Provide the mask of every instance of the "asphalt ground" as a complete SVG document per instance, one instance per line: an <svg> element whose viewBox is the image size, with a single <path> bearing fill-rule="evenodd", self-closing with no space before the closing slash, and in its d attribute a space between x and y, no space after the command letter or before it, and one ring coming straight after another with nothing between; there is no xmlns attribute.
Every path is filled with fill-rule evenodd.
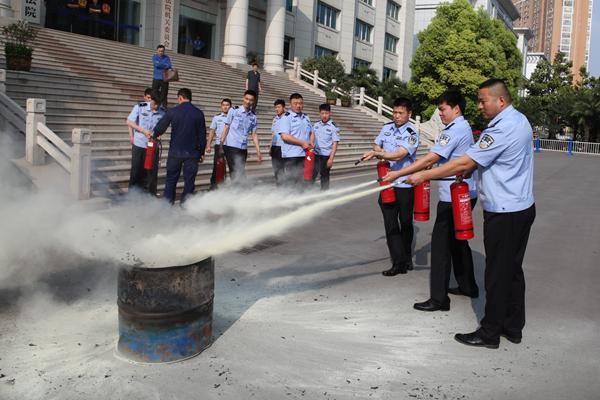
<svg viewBox="0 0 600 400"><path fill-rule="evenodd" d="M479 299L451 296L451 311L428 313L413 310L412 303L428 299L430 240L435 214L427 223L415 223L414 271L394 277L382 277L381 271L390 267L381 215L374 195L339 207L269 242L265 246L217 257L214 320L214 343L196 358L169 365L135 365L116 358L114 353L117 337L116 270L100 263L86 262L74 269L46 275L29 287L0 289L0 399L13 399L398 399L596 399L600 390L600 273L598 260L600 249L600 157L577 155L570 159L563 152L535 154L535 191L537 212L525 258L527 322L522 343L517 345L502 339L499 350L464 347L452 338L456 332L470 332L476 328L484 307L482 217L479 203L474 211L476 236L471 242L481 295ZM348 180L333 180L332 189L374 178L365 176ZM59 255L47 263L62 262ZM432 205L438 200L433 188Z"/></svg>

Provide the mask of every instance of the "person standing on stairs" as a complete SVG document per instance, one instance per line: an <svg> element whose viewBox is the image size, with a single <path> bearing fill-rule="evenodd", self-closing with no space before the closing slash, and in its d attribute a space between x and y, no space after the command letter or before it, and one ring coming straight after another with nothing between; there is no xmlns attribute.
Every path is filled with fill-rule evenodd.
<svg viewBox="0 0 600 400"><path fill-rule="evenodd" d="M261 92L262 92L261 75L258 71L258 65L255 61L252 64L252 69L248 72L246 81L245 86L246 90L253 90L256 94L254 103L252 107L252 112L256 115L256 108L258 103L258 99Z"/></svg>
<svg viewBox="0 0 600 400"><path fill-rule="evenodd" d="M161 106L168 109L168 95L169 83L164 81L163 75L165 71L172 69L172 64L169 56L165 54L165 46L161 44L157 46L156 51L152 58L153 66L153 72L152 89L159 97Z"/></svg>
<svg viewBox="0 0 600 400"><path fill-rule="evenodd" d="M145 170L144 165L148 140L152 137L155 127L165 114L165 110L159 106L159 100L155 93L151 93L149 103L143 102L135 106L127 119L127 124L130 129L133 129L134 133L132 144L132 157L129 187L130 189L136 187L153 195L157 194L157 179L159 163L159 155L160 151L156 151L152 170Z"/></svg>
<svg viewBox="0 0 600 400"><path fill-rule="evenodd" d="M217 189L217 163L219 159L223 157L223 155L219 154L220 144L220 138L225 126L229 110L232 108L232 101L228 98L223 98L220 104L221 110L222 111L213 117L209 130L209 132L205 154L211 154L213 139L215 140L214 149L213 168L210 180L210 190Z"/></svg>
<svg viewBox="0 0 600 400"><path fill-rule="evenodd" d="M179 106L169 109L154 129L154 138L160 137L171 125L171 136L166 168L166 176L164 196L172 205L175 201L176 185L183 170L184 188L181 197L182 204L188 195L193 194L195 187L195 181L198 169L198 163L202 162L206 146L206 126L204 113L198 108L192 104L192 91L186 88L182 88L177 92Z"/></svg>

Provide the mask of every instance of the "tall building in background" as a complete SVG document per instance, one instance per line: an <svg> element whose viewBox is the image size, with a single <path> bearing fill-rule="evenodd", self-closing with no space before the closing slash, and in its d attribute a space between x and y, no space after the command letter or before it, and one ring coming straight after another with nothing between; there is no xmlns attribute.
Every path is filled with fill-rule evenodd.
<svg viewBox="0 0 600 400"><path fill-rule="evenodd" d="M593 0L511 0L519 11L521 16L519 20L514 23L516 25L530 28L533 34L532 38L529 42L529 52L543 53L548 60L553 60L558 51L564 52L573 63L572 73L577 76L581 65L588 67Z"/></svg>

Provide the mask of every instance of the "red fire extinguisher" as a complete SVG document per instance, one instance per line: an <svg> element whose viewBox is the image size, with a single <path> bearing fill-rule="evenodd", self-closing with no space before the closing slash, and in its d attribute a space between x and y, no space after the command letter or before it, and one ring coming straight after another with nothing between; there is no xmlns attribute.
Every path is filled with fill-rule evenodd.
<svg viewBox="0 0 600 400"><path fill-rule="evenodd" d="M396 197L395 188L391 187L381 191L381 200L383 204L395 203ZM378 161L377 168L378 178L382 178L390 172L390 163L384 160ZM385 186L389 184L380 180L380 186Z"/></svg>
<svg viewBox="0 0 600 400"><path fill-rule="evenodd" d="M415 187L414 194L414 220L422 222L429 220L430 216L430 181L427 180Z"/></svg>
<svg viewBox="0 0 600 400"><path fill-rule="evenodd" d="M147 145L145 158L144 163L144 169L147 170L152 170L153 168L154 159L157 145L157 141L154 139L149 139Z"/></svg>
<svg viewBox="0 0 600 400"><path fill-rule="evenodd" d="M468 240L474 237L473 223L472 216L471 201L468 184L462 181L462 177L457 177L457 180L450 186L452 206L453 216L455 231L455 236L457 240Z"/></svg>
<svg viewBox="0 0 600 400"><path fill-rule="evenodd" d="M215 157L217 157L216 170L216 183L219 184L223 183L225 179L226 170L226 166L225 159L223 156L219 156L218 154L215 154Z"/></svg>
<svg viewBox="0 0 600 400"><path fill-rule="evenodd" d="M309 148L306 152L304 163L304 181L312 181L314 164L315 158L314 150Z"/></svg>

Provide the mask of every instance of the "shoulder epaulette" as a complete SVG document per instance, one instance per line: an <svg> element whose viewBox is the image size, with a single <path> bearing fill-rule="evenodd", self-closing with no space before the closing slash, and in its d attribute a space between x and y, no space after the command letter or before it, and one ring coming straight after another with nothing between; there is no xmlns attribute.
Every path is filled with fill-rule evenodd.
<svg viewBox="0 0 600 400"><path fill-rule="evenodd" d="M502 118L500 119L491 125L488 125L487 128L492 128L496 126L502 119Z"/></svg>
<svg viewBox="0 0 600 400"><path fill-rule="evenodd" d="M384 126L389 125L395 123L392 121L389 122L384 124Z"/></svg>
<svg viewBox="0 0 600 400"><path fill-rule="evenodd" d="M411 135L417 134L416 133L411 127L407 127L406 131L407 130Z"/></svg>
<svg viewBox="0 0 600 400"><path fill-rule="evenodd" d="M235 106L232 108L237 109L238 109L239 106Z"/></svg>
<svg viewBox="0 0 600 400"><path fill-rule="evenodd" d="M143 103L139 103L138 106L141 107L147 106L147 102L141 102Z"/></svg>
<svg viewBox="0 0 600 400"><path fill-rule="evenodd" d="M445 127L443 130L447 130L451 128L453 126L454 126L455 123L453 121L452 123Z"/></svg>
<svg viewBox="0 0 600 400"><path fill-rule="evenodd" d="M285 114L285 116L289 116L290 114L290 113L288 110Z"/></svg>
<svg viewBox="0 0 600 400"><path fill-rule="evenodd" d="M331 121L331 124L335 127L337 127L337 124L333 121L331 119L330 123Z"/></svg>

